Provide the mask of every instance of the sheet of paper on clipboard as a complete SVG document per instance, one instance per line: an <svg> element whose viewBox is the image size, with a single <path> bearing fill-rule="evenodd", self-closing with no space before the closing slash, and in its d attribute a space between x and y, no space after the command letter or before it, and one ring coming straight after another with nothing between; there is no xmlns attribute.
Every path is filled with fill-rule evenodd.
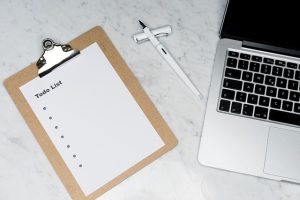
<svg viewBox="0 0 300 200"><path fill-rule="evenodd" d="M164 145L161 139L114 70L98 45L94 43L82 51L81 54L69 61L61 67L41 78L37 77L20 88L23 94L59 152L86 195L92 192L143 159L153 153Z"/></svg>

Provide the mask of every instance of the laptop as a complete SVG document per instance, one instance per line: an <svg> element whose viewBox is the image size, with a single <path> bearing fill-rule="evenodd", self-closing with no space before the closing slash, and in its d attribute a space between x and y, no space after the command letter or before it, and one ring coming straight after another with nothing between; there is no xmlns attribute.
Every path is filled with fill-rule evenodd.
<svg viewBox="0 0 300 200"><path fill-rule="evenodd" d="M220 31L220 38L216 52L211 84L209 92L198 157L199 162L206 166L282 181L288 181L300 183L300 38L299 19L297 2L285 1L250 0L230 0L227 5Z"/></svg>

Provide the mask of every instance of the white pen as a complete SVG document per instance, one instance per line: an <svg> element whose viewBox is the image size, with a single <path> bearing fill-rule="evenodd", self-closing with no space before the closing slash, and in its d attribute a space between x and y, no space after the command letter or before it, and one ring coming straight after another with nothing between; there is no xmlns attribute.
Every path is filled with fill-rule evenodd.
<svg viewBox="0 0 300 200"><path fill-rule="evenodd" d="M170 54L166 49L152 33L150 30L143 22L139 21L139 22L142 27L144 32L147 36L148 38L156 49L161 55L168 63L170 66L177 74L182 80L191 90L194 94L202 99L203 97L203 95L198 90L192 82L180 67L173 58Z"/></svg>

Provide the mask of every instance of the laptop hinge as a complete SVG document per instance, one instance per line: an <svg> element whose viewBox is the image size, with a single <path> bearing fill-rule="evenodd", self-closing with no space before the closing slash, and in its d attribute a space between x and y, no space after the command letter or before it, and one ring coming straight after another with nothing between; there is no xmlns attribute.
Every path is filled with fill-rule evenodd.
<svg viewBox="0 0 300 200"><path fill-rule="evenodd" d="M299 57L300 57L300 51L284 48L274 46L270 45L269 45L258 43L247 41L243 41L242 44L242 46L246 48L250 48L258 50L266 51L268 52L282 54L290 56Z"/></svg>

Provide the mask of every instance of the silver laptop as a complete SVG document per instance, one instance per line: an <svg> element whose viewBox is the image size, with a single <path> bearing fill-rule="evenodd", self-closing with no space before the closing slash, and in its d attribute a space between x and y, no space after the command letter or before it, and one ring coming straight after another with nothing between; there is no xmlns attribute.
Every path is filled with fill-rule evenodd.
<svg viewBox="0 0 300 200"><path fill-rule="evenodd" d="M300 183L300 36L298 8L296 2L258 0L229 0L220 31L220 40L218 44L214 65L205 118L201 140L198 159L203 165L235 172L248 174L271 179L289 181Z"/></svg>

